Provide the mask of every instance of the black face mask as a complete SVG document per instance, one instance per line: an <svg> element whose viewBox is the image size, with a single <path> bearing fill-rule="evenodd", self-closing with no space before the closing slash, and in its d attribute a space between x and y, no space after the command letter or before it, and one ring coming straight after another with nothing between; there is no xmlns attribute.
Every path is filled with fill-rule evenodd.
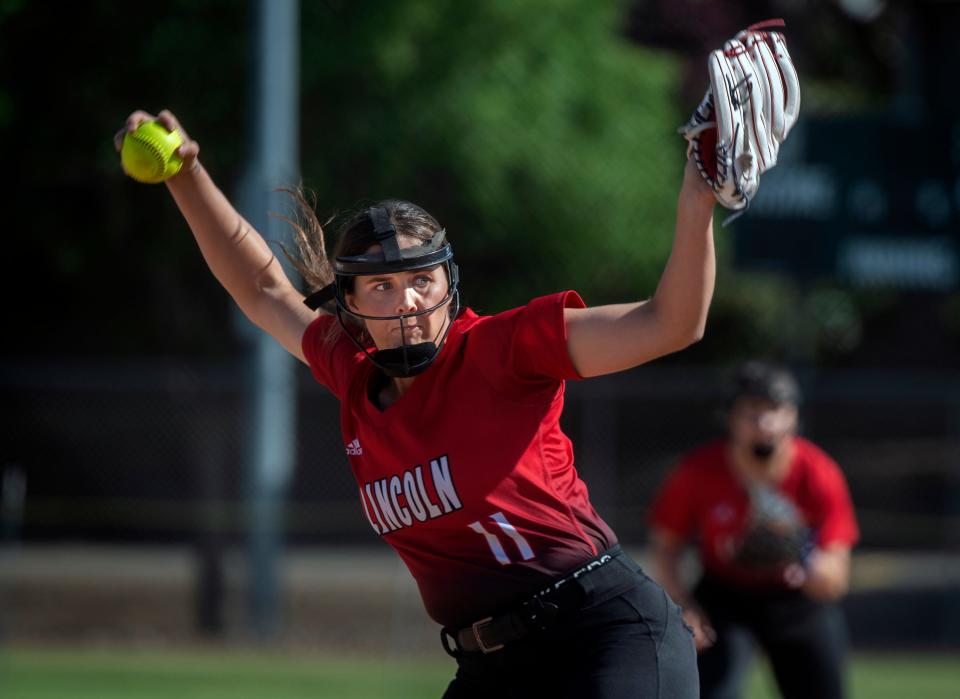
<svg viewBox="0 0 960 699"><path fill-rule="evenodd" d="M351 341L387 376L397 378L413 377L425 371L437 357L459 311L458 270L452 258L452 249L445 239L445 230L441 229L422 245L401 249L397 241L397 232L384 208L376 206L369 211L374 239L381 245L382 251L333 259L334 282L308 296L303 302L314 311L334 301L334 307L327 309L335 313L341 326ZM350 309L344 295L354 277L382 273L414 271L441 265L445 267L448 284L447 295L434 306L412 313L378 317L363 315ZM407 344L403 334L403 322L408 318L432 313L447 304L449 318L433 340L415 344ZM371 349L357 330L365 320L393 320L401 324L401 346L382 350ZM348 324L343 315L350 316L356 323Z"/></svg>
<svg viewBox="0 0 960 699"><path fill-rule="evenodd" d="M751 449L754 457L760 460L767 460L771 458L776 448L775 444L768 442L757 442L753 444Z"/></svg>
<svg viewBox="0 0 960 699"><path fill-rule="evenodd" d="M425 342L412 345L405 345L395 348L377 351L368 355L375 364L389 377L399 377L406 378L418 375L428 368L439 352L439 346L433 342Z"/></svg>
<svg viewBox="0 0 960 699"><path fill-rule="evenodd" d="M358 348L387 376L393 378L410 378L423 373L437 357L452 326L459 309L459 292L453 291L452 296L448 296L437 305L416 313L401 315L391 318L397 320L403 328L403 319L434 312L444 304L448 304L449 318L445 321L442 329L433 340L414 344L407 344L401 329L401 346L379 350L371 350L356 337L346 322L339 306L335 309L341 326ZM364 317L353 313L354 317Z"/></svg>

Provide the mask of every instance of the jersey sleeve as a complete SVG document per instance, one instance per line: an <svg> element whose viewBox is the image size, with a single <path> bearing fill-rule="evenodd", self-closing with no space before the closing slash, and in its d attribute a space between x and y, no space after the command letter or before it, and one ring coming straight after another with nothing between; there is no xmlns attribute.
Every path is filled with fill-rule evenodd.
<svg viewBox="0 0 960 699"><path fill-rule="evenodd" d="M564 380L581 378L572 364L567 345L567 331L564 313L565 308L585 308L585 303L575 291L567 291L534 299L519 311L515 318L510 347L509 364L515 374L522 379L533 380L540 378Z"/></svg>
<svg viewBox="0 0 960 699"><path fill-rule="evenodd" d="M336 318L330 315L323 314L310 323L303 335L301 342L302 351L315 379L330 390L337 398L343 400L354 372L362 359L362 355L359 351L340 329Z"/></svg>
<svg viewBox="0 0 960 699"><path fill-rule="evenodd" d="M684 540L689 540L695 537L697 530L697 479L693 469L684 460L669 474L651 503L648 519L649 526L663 529Z"/></svg>
<svg viewBox="0 0 960 699"><path fill-rule="evenodd" d="M836 544L852 546L859 540L859 530L848 486L840 468L833 459L818 450L812 456L818 462L814 482L815 494L819 503L820 520L817 527L817 543L821 548Z"/></svg>

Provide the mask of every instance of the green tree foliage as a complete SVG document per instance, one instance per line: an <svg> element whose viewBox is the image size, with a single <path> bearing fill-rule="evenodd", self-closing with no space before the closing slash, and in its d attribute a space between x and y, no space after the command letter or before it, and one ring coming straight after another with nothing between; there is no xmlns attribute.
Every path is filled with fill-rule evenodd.
<svg viewBox="0 0 960 699"><path fill-rule="evenodd" d="M318 189L321 213L387 196L409 198L435 213L448 228L464 270L466 299L487 311L525 302L533 295L568 288L578 288L591 303L631 298L651 293L668 254L684 147L674 131L680 117L670 99L677 70L673 59L641 49L620 34L627 3L578 0L544 3L408 0L396 3L305 4L303 54L304 171L307 184Z"/></svg>
<svg viewBox="0 0 960 699"><path fill-rule="evenodd" d="M427 0L355 2L302 2L302 166L305 183L318 191L320 217L387 196L410 198L435 213L450 231L465 275L465 301L486 312L522 303L537 294L576 287L591 304L651 294L668 252L684 145L673 130L685 115L675 111L671 95L677 70L673 59L641 48L622 35L628 2L587 0L543 2ZM164 188L142 186L123 178L110 139L130 110L172 108L202 147L202 158L228 196L234 194L247 157L253 24L249 4L226 0L172 0L149 10L110 3L5 3L0 14L0 54L6 78L0 89L0 124L17 166L7 225L20 232L13 252L44 280L31 308L17 306L12 321L24 330L4 349L11 355L63 351L57 339L69 333L71 354L231 354L234 344L228 300L211 278ZM39 321L36 307L56 308L58 325Z"/></svg>
<svg viewBox="0 0 960 699"><path fill-rule="evenodd" d="M406 197L433 211L449 230L463 270L465 301L484 313L516 305L538 294L574 287L592 304L638 298L651 294L668 255L684 144L674 131L691 105L678 105L673 93L680 80L680 57L643 48L623 36L628 1L562 0L554 2L411 0L360 3L334 0L302 4L301 161L305 184L316 190L321 218L386 197ZM0 10L0 59L9 69L0 88L0 125L17 171L9 186L12 258L27 264L37 279L29 304L12 304L7 323L19 329L5 346L7 356L44 354L101 355L171 354L236 356L230 301L210 276L177 210L162 188L139 185L122 176L109 139L132 108L173 109L202 146L202 159L228 195L234 195L245 164L251 118L249 88L254 22L249 4L229 0L174 0L150 12L117 12L113 2L60 5L8 2ZM718 361L759 351L789 356L793 340L782 330L792 298L789 283L738 277L724 264L705 342L671 361ZM732 231L718 228L718 243L723 249ZM37 36L57 51L37 51ZM7 297L19 294L8 275ZM55 324L39 309L56 312Z"/></svg>

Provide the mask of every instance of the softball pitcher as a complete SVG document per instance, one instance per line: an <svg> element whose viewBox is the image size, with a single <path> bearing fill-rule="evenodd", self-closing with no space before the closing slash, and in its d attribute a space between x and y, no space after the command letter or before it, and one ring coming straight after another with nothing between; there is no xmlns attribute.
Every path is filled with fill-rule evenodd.
<svg viewBox="0 0 960 699"><path fill-rule="evenodd" d="M397 551L416 580L428 614L442 626L442 645L459 665L444 697L558 697L695 699L699 692L693 635L676 604L619 547L616 536L595 511L573 464L573 447L559 427L566 382L625 370L686 347L702 337L714 285L713 209L718 199L732 208L744 209L746 180L760 176L757 167L742 171L770 96L755 101L751 129L734 128L736 143L725 140L730 120L744 120L742 84L723 83L733 106L713 113L707 99L698 109L697 124L683 131L691 145L679 195L673 248L654 295L648 300L588 308L574 290L537 298L516 309L484 317L459 304L459 273L447 231L425 210L405 201L383 201L357 214L341 228L332 259L326 256L321 226L308 205L298 226L302 273L314 291L307 297L293 286L265 241L235 210L198 160L199 148L169 111L155 117L168 129L182 132L182 171L166 181L210 268L244 313L299 360L340 400L342 436L370 528ZM154 116L139 110L129 116L121 136ZM752 64L749 57L735 60L741 75ZM706 157L707 142L717 143L716 158Z"/></svg>
<svg viewBox="0 0 960 699"><path fill-rule="evenodd" d="M701 337L715 281L711 217L716 199L690 163L681 188L674 249L655 295L647 301L588 308L573 290L539 298L517 309L484 317L459 306L459 274L448 235L430 214L409 202L386 201L360 212L343 226L332 261L304 250L306 279L328 282L307 298L291 284L265 241L234 209L197 159L199 145L184 134L183 169L166 183L212 271L248 317L305 364L341 402L341 432L369 526L399 553L417 582L428 614L443 627L442 642L459 667L444 697L698 697L698 682L693 638L676 605L619 547L615 535L590 505L586 486L574 470L572 445L559 427L565 381L621 371L687 346ZM314 251L323 250L320 226L308 210L300 239ZM182 129L172 113L162 111L157 118L169 130ZM154 116L137 111L128 118L128 130Z"/></svg>

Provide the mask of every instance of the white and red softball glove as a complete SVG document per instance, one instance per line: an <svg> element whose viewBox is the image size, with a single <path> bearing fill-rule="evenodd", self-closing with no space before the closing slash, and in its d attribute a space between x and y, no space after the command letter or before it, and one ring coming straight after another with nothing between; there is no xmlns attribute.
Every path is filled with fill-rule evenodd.
<svg viewBox="0 0 960 699"><path fill-rule="evenodd" d="M688 141L688 157L692 156L702 176L713 190L718 201L727 208L743 212L758 190L760 174L776 165L779 148L797 119L800 102L799 81L783 35L768 28L785 26L783 20L770 20L750 26L725 43L723 48L711 52L708 61L710 85L691 118L678 132Z"/></svg>

